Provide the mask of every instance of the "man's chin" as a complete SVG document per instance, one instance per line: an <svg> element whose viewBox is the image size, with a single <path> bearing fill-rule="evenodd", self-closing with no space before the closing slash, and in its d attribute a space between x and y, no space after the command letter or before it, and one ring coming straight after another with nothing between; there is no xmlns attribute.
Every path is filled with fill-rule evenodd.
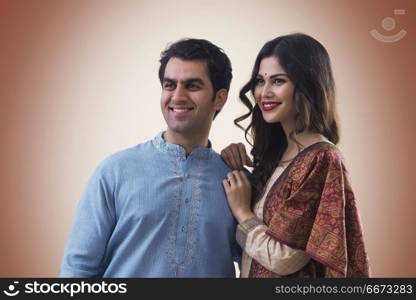
<svg viewBox="0 0 416 300"><path fill-rule="evenodd" d="M196 130L195 126L186 125L182 124L177 124L173 126L168 124L168 132L172 132L174 134L182 135L186 135L195 134L197 130Z"/></svg>

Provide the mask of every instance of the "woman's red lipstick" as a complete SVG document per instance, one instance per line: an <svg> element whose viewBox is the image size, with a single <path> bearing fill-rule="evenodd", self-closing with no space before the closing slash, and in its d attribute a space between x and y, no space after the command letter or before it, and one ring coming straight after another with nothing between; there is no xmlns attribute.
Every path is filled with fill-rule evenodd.
<svg viewBox="0 0 416 300"><path fill-rule="evenodd" d="M265 101L261 103L262 107L263 110L266 111L270 111L274 109L280 105L282 103L280 102L273 102L269 101Z"/></svg>

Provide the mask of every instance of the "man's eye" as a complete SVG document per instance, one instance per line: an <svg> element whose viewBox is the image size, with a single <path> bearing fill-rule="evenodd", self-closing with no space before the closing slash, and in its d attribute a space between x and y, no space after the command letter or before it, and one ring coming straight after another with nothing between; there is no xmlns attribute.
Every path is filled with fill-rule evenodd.
<svg viewBox="0 0 416 300"><path fill-rule="evenodd" d="M174 84L170 82L164 82L163 84L163 88L166 89L172 89L174 88Z"/></svg>
<svg viewBox="0 0 416 300"><path fill-rule="evenodd" d="M193 90L198 90L199 88L199 86L195 84L188 84L187 87L188 89Z"/></svg>

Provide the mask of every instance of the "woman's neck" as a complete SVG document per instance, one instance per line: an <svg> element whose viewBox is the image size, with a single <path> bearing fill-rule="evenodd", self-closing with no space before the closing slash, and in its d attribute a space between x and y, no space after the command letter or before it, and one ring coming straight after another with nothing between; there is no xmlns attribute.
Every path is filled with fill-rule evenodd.
<svg viewBox="0 0 416 300"><path fill-rule="evenodd" d="M286 162L291 160L303 149L315 143L325 141L329 140L322 135L308 131L304 131L300 133L296 134L292 134L292 131L288 132L285 130L286 137L287 139L288 145L283 155L282 154L281 162Z"/></svg>

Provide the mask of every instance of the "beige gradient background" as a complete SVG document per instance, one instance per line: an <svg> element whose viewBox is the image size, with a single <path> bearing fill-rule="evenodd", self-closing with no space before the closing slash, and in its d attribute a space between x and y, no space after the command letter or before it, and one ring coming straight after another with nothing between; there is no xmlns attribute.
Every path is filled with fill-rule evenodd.
<svg viewBox="0 0 416 300"><path fill-rule="evenodd" d="M107 155L151 138L165 126L159 107L160 88L157 76L159 54L168 43L184 37L205 38L221 46L233 61L234 77L228 103L213 124L211 139L217 152L230 143L243 141L243 133L232 125L232 120L246 111L237 98L238 90L248 78L256 55L263 43L281 34L304 32L321 41L329 51L335 73L342 130L342 148L358 200L373 277L416 277L415 236L416 221L415 174L415 111L416 46L415 41L416 1L329 1L324 0L296 1L125 1L0 0L0 201L0 277L57 277L65 243L70 229L74 211L87 181L95 167ZM390 44L379 42L370 36L369 31L375 29L384 34L394 34L402 28L408 33L401 41ZM396 19L396 28L388 33L380 24L386 16ZM406 9L406 15L394 16L393 9Z"/></svg>

